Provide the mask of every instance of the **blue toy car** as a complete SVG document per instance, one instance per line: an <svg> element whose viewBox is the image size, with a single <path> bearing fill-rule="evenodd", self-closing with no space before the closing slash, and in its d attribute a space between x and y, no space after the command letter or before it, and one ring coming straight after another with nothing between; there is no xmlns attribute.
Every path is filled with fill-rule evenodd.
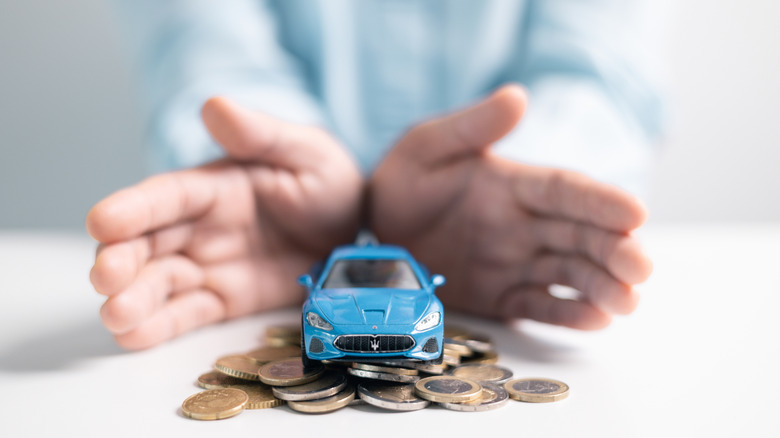
<svg viewBox="0 0 780 438"><path fill-rule="evenodd" d="M335 249L325 263L314 267L311 273L299 276L299 283L308 289L309 295L303 306L302 339L302 358L305 365L310 365L320 360L370 361L417 360L440 364L443 345L443 305L434 293L435 288L446 283L442 275L432 275L404 249L396 246L367 244L369 245L347 245Z"/></svg>

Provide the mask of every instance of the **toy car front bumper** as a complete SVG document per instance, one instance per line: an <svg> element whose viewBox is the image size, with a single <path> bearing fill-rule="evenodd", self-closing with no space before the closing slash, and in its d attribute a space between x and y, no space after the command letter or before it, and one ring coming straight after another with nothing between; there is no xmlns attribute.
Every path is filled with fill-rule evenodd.
<svg viewBox="0 0 780 438"><path fill-rule="evenodd" d="M304 334L305 350L308 357L315 360L362 360L398 358L414 359L426 361L435 360L441 356L443 345L443 325L441 324L431 329L419 332L404 332L403 327L393 326L387 326L375 329L371 326L360 326L339 327L339 330L326 331L304 324ZM379 344L386 345L382 337L408 337L413 340L413 345L409 348L402 351L381 351ZM340 337L362 337L364 348L352 346L344 349L344 341L340 342L342 348L338 347L336 341Z"/></svg>

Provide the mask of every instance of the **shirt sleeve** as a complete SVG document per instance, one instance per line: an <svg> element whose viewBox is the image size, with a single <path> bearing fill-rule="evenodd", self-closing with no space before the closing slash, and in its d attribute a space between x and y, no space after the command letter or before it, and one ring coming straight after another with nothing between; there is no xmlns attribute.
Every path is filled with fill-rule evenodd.
<svg viewBox="0 0 780 438"><path fill-rule="evenodd" d="M526 115L517 128L496 145L496 152L502 156L531 164L567 168L584 173L596 179L618 185L638 195L643 194L653 159L653 146L661 135L663 124L661 100L654 84L649 79L660 71L653 50L658 29L653 28L652 13L641 1L561 0L531 0L518 39L520 45L515 59L510 66L507 80L519 82L528 88L529 103Z"/></svg>
<svg viewBox="0 0 780 438"><path fill-rule="evenodd" d="M221 150L210 137L200 118L200 109L207 99L216 95L227 96L247 106L292 122L323 125L324 119L320 104L313 96L299 60L279 44L274 13L265 2L253 0L234 0L223 2L208 0L116 0L118 11L126 32L131 52L142 77L148 120L148 138L158 170L197 165L223 155Z"/></svg>

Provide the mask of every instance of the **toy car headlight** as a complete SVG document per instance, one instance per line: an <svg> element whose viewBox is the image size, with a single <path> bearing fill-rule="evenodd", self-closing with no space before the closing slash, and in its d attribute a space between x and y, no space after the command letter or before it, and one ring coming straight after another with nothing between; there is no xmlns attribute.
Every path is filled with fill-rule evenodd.
<svg viewBox="0 0 780 438"><path fill-rule="evenodd" d="M422 331L427 330L436 326L439 324L441 316L439 312L434 312L424 317L415 327L415 331Z"/></svg>
<svg viewBox="0 0 780 438"><path fill-rule="evenodd" d="M329 331L333 329L332 325L326 321L319 315L313 312L307 312L306 319L309 325L313 327L327 331Z"/></svg>

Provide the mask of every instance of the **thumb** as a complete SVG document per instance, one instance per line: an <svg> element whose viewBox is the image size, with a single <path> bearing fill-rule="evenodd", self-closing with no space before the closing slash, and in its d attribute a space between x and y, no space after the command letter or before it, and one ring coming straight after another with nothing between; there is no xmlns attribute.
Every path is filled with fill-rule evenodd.
<svg viewBox="0 0 780 438"><path fill-rule="evenodd" d="M315 144L318 139L305 138L314 130L310 127L291 124L243 107L224 97L215 97L208 100L202 108L201 115L206 127L216 142L220 144L230 158L246 161L254 161L278 167L293 169L299 169L317 162L323 151Z"/></svg>
<svg viewBox="0 0 780 438"><path fill-rule="evenodd" d="M527 103L527 95L522 87L513 84L503 86L479 103L458 112L420 124L411 130L399 143L398 147L414 155L425 164L435 164L442 161L447 161L461 157L480 153L491 144L499 140L511 131L523 116Z"/></svg>

